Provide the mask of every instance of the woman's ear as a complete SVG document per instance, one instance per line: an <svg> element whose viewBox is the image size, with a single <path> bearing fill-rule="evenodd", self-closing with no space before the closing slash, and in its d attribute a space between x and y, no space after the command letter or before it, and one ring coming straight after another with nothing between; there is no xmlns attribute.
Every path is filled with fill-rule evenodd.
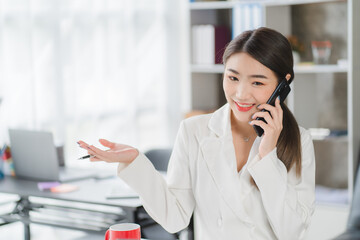
<svg viewBox="0 0 360 240"><path fill-rule="evenodd" d="M291 77L290 73L289 75L288 73L285 77L287 81L289 81Z"/></svg>

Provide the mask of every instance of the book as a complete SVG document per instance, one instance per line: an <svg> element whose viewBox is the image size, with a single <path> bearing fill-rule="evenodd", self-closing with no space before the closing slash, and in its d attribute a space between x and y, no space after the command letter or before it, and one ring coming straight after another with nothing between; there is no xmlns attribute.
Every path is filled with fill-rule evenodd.
<svg viewBox="0 0 360 240"><path fill-rule="evenodd" d="M222 64L222 56L226 47L226 46L231 39L230 29L226 26L204 25L194 25L192 28L192 43L193 47L192 56L192 60L194 64L208 65L215 64Z"/></svg>
<svg viewBox="0 0 360 240"><path fill-rule="evenodd" d="M235 5L232 11L233 16L232 27L232 39L234 38L243 32L247 30L252 30L260 27L263 26L263 8L261 4L257 3L240 3Z"/></svg>

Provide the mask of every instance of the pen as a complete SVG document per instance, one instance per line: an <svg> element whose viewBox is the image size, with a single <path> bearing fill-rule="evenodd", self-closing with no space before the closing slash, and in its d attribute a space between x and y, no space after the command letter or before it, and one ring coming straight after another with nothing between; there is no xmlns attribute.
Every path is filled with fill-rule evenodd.
<svg viewBox="0 0 360 240"><path fill-rule="evenodd" d="M78 158L78 160L81 160L91 158L96 156L92 155L88 154L90 155L86 155L82 157ZM104 151L110 151L108 150L110 149L106 150Z"/></svg>
<svg viewBox="0 0 360 240"><path fill-rule="evenodd" d="M89 158L94 157L93 155L88 155L78 158L78 160L81 160Z"/></svg>

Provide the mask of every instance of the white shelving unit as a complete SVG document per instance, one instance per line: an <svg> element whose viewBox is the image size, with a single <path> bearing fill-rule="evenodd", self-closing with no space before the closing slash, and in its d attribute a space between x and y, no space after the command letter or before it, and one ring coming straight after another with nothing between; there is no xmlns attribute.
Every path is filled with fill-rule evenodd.
<svg viewBox="0 0 360 240"><path fill-rule="evenodd" d="M348 71L348 67L346 66L332 65L328 64L330 65L298 65L294 67L294 70L295 74L306 73L347 73ZM194 73L215 73L222 74L224 70L224 66L221 64L217 64L215 65L191 65L191 72Z"/></svg>
<svg viewBox="0 0 360 240"><path fill-rule="evenodd" d="M347 137L348 151L348 181L349 199L352 198L354 171L359 153L360 143L360 108L356 105L360 103L360 17L360 1L354 0L260 0L245 1L239 0L237 1L201 2L189 3L189 9L190 25L205 24L224 24L231 27L233 15L232 9L240 4L256 3L261 4L262 10L263 26L271 27L286 35L292 34L291 23L291 5L298 5L311 4L342 3L347 4L348 17L343 26L348 28L347 45L347 54L348 66L332 64L328 65L295 65L294 70L297 78L306 81L311 81L318 78L322 81L329 76L329 80L333 80L331 76L344 74L347 82L347 117L347 129L348 133ZM190 102L192 103L191 109L198 110L209 110L218 108L224 103L221 95L222 87L221 79L224 68L223 64L209 65L203 65L189 64L191 79L190 85L192 92L188 94L191 98ZM321 86L313 89L298 88L306 95L307 101L303 104L311 106L311 95L316 95L316 91L321 91ZM294 97L294 94L298 94L296 90L289 96L288 103L289 107L294 111L296 116L299 97ZM295 79L293 89L298 89ZM300 112L302 115L307 113Z"/></svg>
<svg viewBox="0 0 360 240"><path fill-rule="evenodd" d="M339 0L258 0L254 1L248 0L239 0L237 1L233 1L205 2L192 2L190 5L190 9L193 10L199 10L204 9L202 10L217 9L230 9L237 5L238 4L245 4L257 2L263 4L263 6L276 6L287 5L285 6L303 4L319 3L330 2L335 2Z"/></svg>

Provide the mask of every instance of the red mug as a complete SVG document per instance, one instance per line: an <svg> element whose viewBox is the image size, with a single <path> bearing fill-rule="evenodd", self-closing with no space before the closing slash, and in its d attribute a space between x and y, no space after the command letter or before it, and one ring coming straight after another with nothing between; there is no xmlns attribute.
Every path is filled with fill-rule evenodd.
<svg viewBox="0 0 360 240"><path fill-rule="evenodd" d="M110 226L105 235L105 240L130 240L128 239L136 240L141 240L140 225L133 223L120 223L122 224L117 224Z"/></svg>

